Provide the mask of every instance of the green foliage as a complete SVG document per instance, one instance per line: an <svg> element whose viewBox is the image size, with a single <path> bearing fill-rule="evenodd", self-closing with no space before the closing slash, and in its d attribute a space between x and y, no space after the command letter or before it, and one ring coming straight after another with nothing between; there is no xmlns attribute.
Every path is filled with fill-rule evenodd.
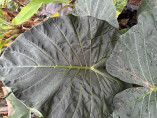
<svg viewBox="0 0 157 118"><path fill-rule="evenodd" d="M4 25L3 21L4 17L1 9L0 10L0 35L2 35L4 31L3 32L2 28ZM0 39L2 39L1 37Z"/></svg>
<svg viewBox="0 0 157 118"><path fill-rule="evenodd" d="M157 57L156 59L157 54L156 49L157 51L157 38L156 40L157 34L157 16L157 7L151 10L143 12L139 15L138 20L138 24L130 29L129 31L119 37L121 38L117 41L116 46L112 54L112 55L107 62L107 69L109 73L125 82L130 83L131 83L142 86L142 87L131 88L124 91L116 96L114 100L115 111L114 112L115 117L126 118L155 118L157 114L157 109L156 105L157 99L156 100L157 90L157 79L157 75L156 71L157 67Z"/></svg>
<svg viewBox="0 0 157 118"><path fill-rule="evenodd" d="M122 34L126 33L129 29L130 28L125 28L118 31L120 32L118 33Z"/></svg>
<svg viewBox="0 0 157 118"><path fill-rule="evenodd" d="M10 116L8 117L13 118L31 118L31 113L30 109L26 106L20 101L15 97L13 93L11 93L7 98L10 102L10 103L12 106L12 110L13 110ZM11 92L10 88L6 87L5 88L8 93Z"/></svg>
<svg viewBox="0 0 157 118"><path fill-rule="evenodd" d="M17 7L15 3L13 2L15 1L9 0L0 0L0 7L14 9L14 11Z"/></svg>
<svg viewBox="0 0 157 118"><path fill-rule="evenodd" d="M4 85L10 87L16 97L24 103L25 108L32 108L32 110L42 118L42 114L46 118L70 118L86 118L90 117L103 118L156 118L157 114L157 75L156 71L157 67L157 38L157 7L153 6L151 7L143 0L139 10L138 24L130 29L126 29L122 31L118 31L118 23L116 19L116 9L112 0L107 0L103 1L99 0L78 0L75 5L75 10L71 13L74 15L68 15L63 17L51 18L21 35L6 49L0 59L0 79L3 81ZM124 90L122 81L141 86ZM120 2L114 1L117 8L121 8L125 5ZM35 5L33 1L29 3ZM37 10L39 8L40 4L36 9ZM121 36L118 32L122 33ZM24 117L29 118L30 116ZM37 2L37 4L42 2ZM27 109L26 114L28 113Z"/></svg>
<svg viewBox="0 0 157 118"><path fill-rule="evenodd" d="M0 18L4 19L2 18L4 18L1 8L0 10Z"/></svg>
<svg viewBox="0 0 157 118"><path fill-rule="evenodd" d="M45 4L48 3L55 2L64 3L68 3L71 1L67 0L32 0L31 2L21 9L21 11L13 20L13 24L17 25L22 23L26 21L32 16L36 13L43 3Z"/></svg>
<svg viewBox="0 0 157 118"><path fill-rule="evenodd" d="M126 5L127 1L128 0L113 0L114 3L116 7L116 14L117 18L122 11Z"/></svg>
<svg viewBox="0 0 157 118"><path fill-rule="evenodd" d="M14 32L17 32L12 30L16 28L13 26L11 25L13 24L8 23L5 19L1 10L0 11L0 54L1 54L3 46L7 45L7 44L11 39L17 37L15 36L19 36L17 35L16 34L12 36L5 40L1 40L5 37L5 34L8 35L9 35Z"/></svg>
<svg viewBox="0 0 157 118"><path fill-rule="evenodd" d="M28 5L22 8L20 13L14 18L12 22L13 22L13 24L17 25L22 23L26 21L27 20L36 13L41 6L42 4L42 2L38 0L32 0Z"/></svg>
<svg viewBox="0 0 157 118"><path fill-rule="evenodd" d="M139 7L138 12L138 16L141 12L152 9L157 6L157 0L143 0L140 6Z"/></svg>
<svg viewBox="0 0 157 118"><path fill-rule="evenodd" d="M3 36L6 32L6 30L4 29L2 29L8 25L8 22L5 21L3 14L0 8L0 54L2 51L3 46L9 41L3 40L2 40L4 36Z"/></svg>
<svg viewBox="0 0 157 118"><path fill-rule="evenodd" d="M27 106L36 108L42 113L45 118L53 118L55 117L60 118L64 115L64 118L74 117L79 118L94 117L103 118L110 115L112 113L111 108L112 100L116 93L120 92L123 88L122 83L115 78L109 75L104 68L105 66L106 59L111 53L113 49L118 36L119 35L116 29L108 24L106 21L99 20L95 18L91 17L81 17L70 15L68 15L63 17L50 19L43 23L26 32L16 39L12 45L8 47L6 51L3 54L0 60L0 65L4 68L0 68L1 79L5 85L11 87L16 97L24 102ZM86 113L81 113L78 111L86 109ZM4 66L9 65L11 66Z"/></svg>
<svg viewBox="0 0 157 118"><path fill-rule="evenodd" d="M116 28L118 28L118 24L116 16L116 9L114 4L113 1L109 0L79 0L75 2L75 10L73 12L74 15L81 16L91 16L95 17L99 19L105 20L109 23Z"/></svg>

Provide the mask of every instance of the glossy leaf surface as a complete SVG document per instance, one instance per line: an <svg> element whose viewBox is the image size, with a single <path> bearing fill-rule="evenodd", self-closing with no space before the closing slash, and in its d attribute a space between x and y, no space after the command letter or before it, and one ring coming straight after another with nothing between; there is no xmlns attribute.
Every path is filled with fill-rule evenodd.
<svg viewBox="0 0 157 118"><path fill-rule="evenodd" d="M157 8L152 9L152 10L144 12L141 13L138 18L138 24L130 29L128 32L120 36L120 39L118 40L112 55L111 56L107 62L107 69L109 73L125 82L136 84L141 86L143 87L138 88L134 88L128 89L121 93L115 96L114 103L116 107L114 114L116 118L122 118L156 118L157 114L157 79L157 71L156 73L157 65L157 51L156 53L157 47Z"/></svg>
<svg viewBox="0 0 157 118"><path fill-rule="evenodd" d="M157 6L157 0L142 0L142 1L138 9L138 16L141 12L152 9Z"/></svg>
<svg viewBox="0 0 157 118"><path fill-rule="evenodd" d="M105 64L106 60L111 53L113 49L118 36L117 30L106 22L92 17L79 17L71 15L62 17L50 19L35 27L21 35L15 40L13 44L7 48L0 59L0 77L5 85L11 87L12 90L17 98L21 100L29 107L38 109L42 113L45 118L70 118L68 117L77 118L84 118L88 117L107 118L112 112L112 100L115 94L121 90L122 90L122 83L117 80L106 72L105 68Z"/></svg>
<svg viewBox="0 0 157 118"><path fill-rule="evenodd" d="M112 0L79 0L75 2L75 9L73 13L74 15L83 16L91 16L95 17L99 19L105 20L110 24L115 27L118 28L118 24L116 16L116 9L114 4Z"/></svg>

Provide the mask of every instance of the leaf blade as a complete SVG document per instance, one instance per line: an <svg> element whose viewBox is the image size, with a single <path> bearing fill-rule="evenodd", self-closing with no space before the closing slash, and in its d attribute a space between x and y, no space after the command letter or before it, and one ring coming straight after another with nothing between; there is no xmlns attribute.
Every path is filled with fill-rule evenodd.
<svg viewBox="0 0 157 118"><path fill-rule="evenodd" d="M103 60L110 55L117 39L114 37L119 35L116 29L108 24L106 21L101 20L91 17L81 17L70 15L58 18L53 18L41 24L36 26L29 31L26 32L17 38L14 43L10 45L0 59L0 71L1 77L0 77L5 85L11 87L16 96L21 100L27 105L32 108L32 107L38 109L42 113L44 117L49 118L57 116L59 118L63 116L66 118L72 117L81 118L88 117L92 117L96 116L102 118L109 116L112 111L111 105L113 97L123 87L122 83L117 80L110 75L106 71L102 71L105 66L105 61L100 61ZM92 66L96 64L97 71L96 72ZM103 100L103 104L100 102ZM101 64L96 62L101 62ZM81 113L79 112L81 109Z"/></svg>
<svg viewBox="0 0 157 118"><path fill-rule="evenodd" d="M116 108L115 107L114 115L121 117L127 117L125 118L132 117L148 117L153 118L157 115L156 114L153 110L157 110L156 103L156 84L157 82L155 69L156 71L156 47L157 41L155 37L157 32L156 27L157 19L156 15L157 7L156 7L151 10L143 12L139 15L138 19L138 23L137 25L133 27L126 33L122 35L121 36L116 45L112 55L107 62L107 68L108 72L114 76L119 78L119 79L128 83L131 83L142 86L141 88L134 88L128 89L118 94L115 98L115 104L120 106ZM134 101L138 101L136 102L138 103L134 102L127 101L127 99ZM147 106L142 106L145 105Z"/></svg>
<svg viewBox="0 0 157 118"><path fill-rule="evenodd" d="M138 14L137 12L138 16L141 12L148 10L150 10L157 6L157 0L143 0L140 5L138 9Z"/></svg>
<svg viewBox="0 0 157 118"><path fill-rule="evenodd" d="M9 110L10 110L9 113L10 111L9 117L13 118L20 117L31 118L31 113L29 108L27 107L15 97L13 93L11 93L7 98L8 102L6 102L10 104L13 105L8 107L10 107ZM6 87L5 87L2 89L6 91L4 92L8 92L5 94L7 94L11 91L10 88Z"/></svg>
<svg viewBox="0 0 157 118"><path fill-rule="evenodd" d="M116 17L118 18L119 15L122 11L126 5L127 1L128 0L113 0L114 3L116 7Z"/></svg>
<svg viewBox="0 0 157 118"><path fill-rule="evenodd" d="M78 0L80 1L76 1L75 4L75 8L72 14L76 15L77 16L91 16L95 17L99 19L105 20L111 24L113 26L117 28L118 28L118 24L116 16L116 9L114 4L112 0L108 0L104 1L98 0L97 1L93 0Z"/></svg>
<svg viewBox="0 0 157 118"><path fill-rule="evenodd" d="M13 24L17 25L22 23L26 21L27 20L36 13L41 6L42 4L42 2L37 0L32 0L30 3L25 6L26 7L21 8L21 12L14 18L12 22L13 22Z"/></svg>

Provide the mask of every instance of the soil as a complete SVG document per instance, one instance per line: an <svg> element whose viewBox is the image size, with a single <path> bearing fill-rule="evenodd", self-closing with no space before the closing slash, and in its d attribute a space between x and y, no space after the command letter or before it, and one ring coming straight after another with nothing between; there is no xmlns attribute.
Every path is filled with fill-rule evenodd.
<svg viewBox="0 0 157 118"><path fill-rule="evenodd" d="M120 15L119 14L118 20L119 24L119 28L120 30L126 28L130 28L135 25L137 24L137 11L139 6L142 1L143 0L128 0L128 3L127 4Z"/></svg>
<svg viewBox="0 0 157 118"><path fill-rule="evenodd" d="M129 3L133 5L139 6L142 1L143 0L128 0L128 4Z"/></svg>

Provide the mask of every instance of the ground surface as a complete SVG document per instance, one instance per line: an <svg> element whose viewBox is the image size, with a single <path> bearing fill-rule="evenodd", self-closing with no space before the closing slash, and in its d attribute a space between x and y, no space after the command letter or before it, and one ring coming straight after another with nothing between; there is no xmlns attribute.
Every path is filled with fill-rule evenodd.
<svg viewBox="0 0 157 118"><path fill-rule="evenodd" d="M127 5L123 10L121 14L120 14L118 18L119 25L120 29L119 27L120 30L125 28L129 28L137 24L137 11L138 7L142 1L143 0L128 0L128 4Z"/></svg>
<svg viewBox="0 0 157 118"><path fill-rule="evenodd" d="M128 0L128 1L130 4L139 6L142 1L143 0Z"/></svg>

